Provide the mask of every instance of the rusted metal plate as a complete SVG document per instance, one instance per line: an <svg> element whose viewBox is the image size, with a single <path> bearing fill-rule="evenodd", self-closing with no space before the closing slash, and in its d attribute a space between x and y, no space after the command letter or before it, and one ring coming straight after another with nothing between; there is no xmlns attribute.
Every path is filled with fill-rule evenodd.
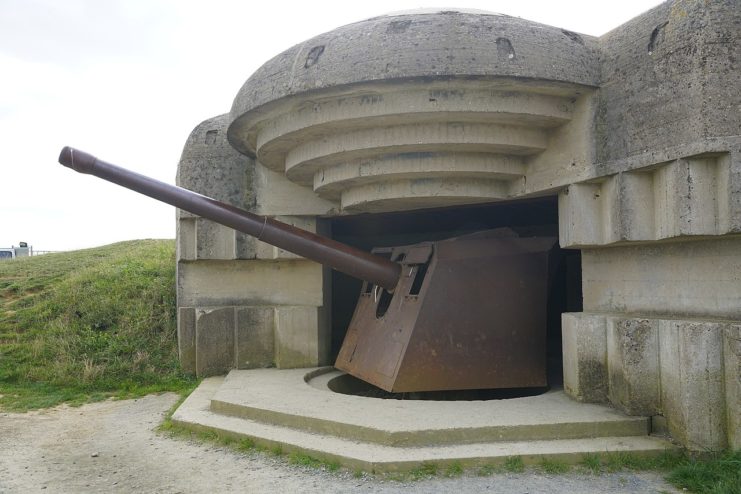
<svg viewBox="0 0 741 494"><path fill-rule="evenodd" d="M427 263L432 253L432 243L425 243L423 244L415 245L405 249L404 264L409 265L418 265Z"/></svg>
<svg viewBox="0 0 741 494"><path fill-rule="evenodd" d="M366 282L335 366L389 392L406 392L546 386L546 324L548 265L548 253L556 242L556 238L519 238L507 229L498 229L442 241L390 249L391 260L402 264L402 275L394 294ZM430 252L425 260L424 251Z"/></svg>

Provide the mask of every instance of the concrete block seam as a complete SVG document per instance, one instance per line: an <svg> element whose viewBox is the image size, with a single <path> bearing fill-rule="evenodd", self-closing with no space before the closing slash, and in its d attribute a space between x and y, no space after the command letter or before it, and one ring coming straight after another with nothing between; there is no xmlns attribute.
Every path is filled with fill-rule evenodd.
<svg viewBox="0 0 741 494"><path fill-rule="evenodd" d="M569 185L561 195L563 199L563 211L558 213L567 216L562 224L568 229L562 236L563 247L580 247L634 244L677 238L700 236L721 236L734 232L732 218L734 197L740 192L734 192L731 174L729 152L716 155L694 155L681 157L671 161L649 165L643 167ZM572 193L578 186L590 186L595 188L595 197L598 201L599 208L590 207ZM594 216L595 228L591 235L576 232L577 225L584 226L585 220L575 221L574 214L576 210ZM653 185L647 190L645 184L637 191L630 188L626 182L637 178ZM653 205L653 218L647 218L645 211L637 212L635 206L642 204ZM653 196L652 201L640 196L647 193ZM650 228L644 224L648 219L652 219Z"/></svg>

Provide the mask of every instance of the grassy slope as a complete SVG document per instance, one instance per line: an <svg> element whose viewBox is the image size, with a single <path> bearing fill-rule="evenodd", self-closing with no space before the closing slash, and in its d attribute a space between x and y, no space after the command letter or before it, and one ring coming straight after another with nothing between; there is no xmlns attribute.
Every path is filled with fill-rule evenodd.
<svg viewBox="0 0 741 494"><path fill-rule="evenodd" d="M0 262L0 402L0 407L12 410L24 410L50 406L63 402L80 403L113 395L125 397L165 390L182 390L192 386L193 381L181 372L177 359L175 325L175 279L174 242L169 239L124 242L98 248Z"/></svg>

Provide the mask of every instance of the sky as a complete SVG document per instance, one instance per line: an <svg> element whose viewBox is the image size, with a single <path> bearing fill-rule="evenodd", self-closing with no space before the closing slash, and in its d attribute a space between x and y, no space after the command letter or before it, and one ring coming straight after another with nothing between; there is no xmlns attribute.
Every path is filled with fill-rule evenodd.
<svg viewBox="0 0 741 494"><path fill-rule="evenodd" d="M519 17L598 37L660 3L656 0L599 1L595 0L498 0L432 3L421 0L376 0L372 2L181 0L0 0L0 215L0 247L10 247L24 240L36 250L57 251L92 247L130 239L175 238L175 208L90 176L82 176L56 163L60 149L67 144L90 153L98 158L173 184L178 161L189 132L203 120L229 111L233 99L246 79L267 60L294 45L336 27L394 11L430 7L481 9Z"/></svg>

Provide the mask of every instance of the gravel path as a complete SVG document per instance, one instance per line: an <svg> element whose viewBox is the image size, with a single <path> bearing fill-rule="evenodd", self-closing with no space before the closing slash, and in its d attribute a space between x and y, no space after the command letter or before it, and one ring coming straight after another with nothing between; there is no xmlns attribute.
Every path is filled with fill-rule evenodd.
<svg viewBox="0 0 741 494"><path fill-rule="evenodd" d="M551 476L532 472L478 477L472 474L453 479L443 478L406 483L372 478L354 478L351 472L332 473L289 465L285 460L258 453L241 454L226 448L166 437L153 431L177 399L175 394L163 394L134 400L101 402L77 408L63 407L24 414L0 413L0 493L57 492L66 493L114 492L181 493L273 492L330 493L451 493L597 493L606 494L623 493L678 492L654 473L621 473L597 476L577 474Z"/></svg>

